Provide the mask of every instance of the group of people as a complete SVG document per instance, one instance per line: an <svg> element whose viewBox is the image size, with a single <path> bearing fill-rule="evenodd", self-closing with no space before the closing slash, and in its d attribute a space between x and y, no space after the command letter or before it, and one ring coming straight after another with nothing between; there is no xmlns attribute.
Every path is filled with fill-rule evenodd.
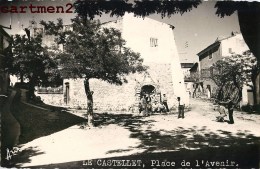
<svg viewBox="0 0 260 169"><path fill-rule="evenodd" d="M159 112L160 113L165 112L169 112L169 108L168 107L166 94L163 94L162 99L161 99L158 101L153 95L151 98L150 94L145 94L143 95L142 96L139 105L139 113L144 112L144 115L147 116L152 114L153 113ZM184 118L184 109L185 105L183 101L182 101L180 97L177 97L178 105L178 109L179 113L178 118Z"/></svg>
<svg viewBox="0 0 260 169"><path fill-rule="evenodd" d="M168 107L166 94L163 94L162 99L159 99L159 102L154 95L150 96L150 94L143 94L140 100L139 107L139 113L143 112L145 116L152 115L150 114L158 112L160 113L165 112L169 112L169 108ZM217 121L222 122L224 121L225 116L227 116L226 111L227 110L228 112L229 124L234 124L233 113L234 108L235 104L234 103L230 98L231 97L227 97L226 100L227 101L218 102L219 106L219 110L220 114L221 115L217 116ZM184 118L184 111L185 105L183 101L180 97L177 97L178 105L178 118Z"/></svg>
<svg viewBox="0 0 260 169"><path fill-rule="evenodd" d="M169 109L167 103L167 99L166 94L163 94L162 101L158 100L153 94L152 96L149 94L143 94L140 101L139 106L139 113L144 112L144 115L147 116L152 114L153 113L158 112L160 113L165 112L169 112Z"/></svg>

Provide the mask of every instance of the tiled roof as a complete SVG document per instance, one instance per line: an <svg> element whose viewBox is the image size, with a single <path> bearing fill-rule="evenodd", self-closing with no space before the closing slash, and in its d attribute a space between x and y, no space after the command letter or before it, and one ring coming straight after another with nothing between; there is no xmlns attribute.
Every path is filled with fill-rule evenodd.
<svg viewBox="0 0 260 169"><path fill-rule="evenodd" d="M11 38L9 34L3 29L1 25L0 26L0 34L8 38Z"/></svg>
<svg viewBox="0 0 260 169"><path fill-rule="evenodd" d="M217 46L221 43L221 41L228 39L237 35L239 35L232 32L232 35L227 37L221 37L221 36L217 38L215 42L211 44L207 47L205 48L197 54L199 57L205 53L206 52L207 52L213 48Z"/></svg>

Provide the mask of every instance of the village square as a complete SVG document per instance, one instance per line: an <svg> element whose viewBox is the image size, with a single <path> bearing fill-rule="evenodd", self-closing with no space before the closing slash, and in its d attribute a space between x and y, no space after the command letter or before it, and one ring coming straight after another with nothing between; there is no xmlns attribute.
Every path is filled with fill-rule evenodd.
<svg viewBox="0 0 260 169"><path fill-rule="evenodd" d="M250 33L255 34L254 29L246 29L243 25L254 24L254 19L251 24L241 16L251 17L259 13L259 2L254 9L248 2L242 3L243 7L235 10L231 16L224 10L221 2L190 2L183 5L171 4L161 0L162 6L150 2L151 9L156 5L157 15L148 8L142 8L146 1L139 1L130 6L131 2L119 1L111 8L111 1L91 3L77 0L73 5L74 14L55 13L50 20L51 14L38 14L34 16L8 13L1 20L0 31L1 49L1 89L0 93L1 115L1 167L32 168L258 168L260 159L260 75L259 52ZM45 5L49 7L54 6L55 2L36 2L35 6ZM223 19L213 12L208 14L215 6L219 15L227 15ZM23 7L24 13L31 12L25 8L33 5L26 2ZM253 10L250 14L243 13L243 8ZM173 17L166 18L166 12ZM204 22L197 19L203 16ZM58 7L67 6L65 2ZM215 29L210 28L210 22ZM176 11L170 10L174 6ZM207 29L204 24L209 24ZM190 27L193 23L195 28ZM96 10L93 14L92 8Z"/></svg>

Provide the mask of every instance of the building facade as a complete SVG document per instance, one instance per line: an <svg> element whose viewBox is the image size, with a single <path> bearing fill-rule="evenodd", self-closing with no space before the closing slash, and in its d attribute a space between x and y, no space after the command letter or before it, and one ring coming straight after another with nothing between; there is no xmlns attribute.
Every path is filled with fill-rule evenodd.
<svg viewBox="0 0 260 169"><path fill-rule="evenodd" d="M240 33L234 33L232 32L231 36L224 38L218 38L215 42L204 49L197 54L199 58L199 62L198 67L200 77L201 85L203 89L204 94L208 96L209 99L212 95L216 94L218 87L215 83L210 77L212 76L213 71L211 67L215 63L219 60L220 60L224 57L228 57L233 55L236 54L242 54L249 49ZM244 85L242 93L243 93L242 100L242 105L247 104L252 102L252 99L250 94L246 91L250 88L245 85Z"/></svg>
<svg viewBox="0 0 260 169"><path fill-rule="evenodd" d="M181 63L181 68L184 76L185 90L189 93L190 97L192 92L194 82L193 81L192 77L191 79L191 74L190 70L193 66L196 63Z"/></svg>
<svg viewBox="0 0 260 169"><path fill-rule="evenodd" d="M128 83L118 86L96 79L90 79L90 87L93 92L94 108L101 110L129 110L129 108L137 106L141 96L144 93L149 93L156 96L159 100L164 93L168 98L168 103L171 108L177 105L176 99L179 95L185 102L187 106L189 103L189 99L188 94L185 89L184 78L181 67L173 31L174 27L170 25L147 18L139 18L135 17L131 14L127 14L121 19L105 23L102 27L115 28L121 31L122 35L122 38L126 40L126 46L139 53L144 60L143 64L149 66L148 70L144 73L138 74L132 74L127 77ZM78 107L76 106L86 107L87 101L84 89L84 79L64 79L63 90L63 97L58 102L62 103L69 106ZM44 100L45 96L40 95ZM55 102L53 99L51 102Z"/></svg>

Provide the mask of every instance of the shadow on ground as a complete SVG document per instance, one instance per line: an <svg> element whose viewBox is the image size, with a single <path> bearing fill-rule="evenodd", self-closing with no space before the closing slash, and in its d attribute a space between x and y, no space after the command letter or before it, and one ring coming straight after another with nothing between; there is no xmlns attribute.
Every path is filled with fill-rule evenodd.
<svg viewBox="0 0 260 169"><path fill-rule="evenodd" d="M13 105L14 105L11 110L15 118L17 119L21 126L21 134L19 140L19 144L23 144L33 140L40 137L49 135L56 132L60 131L74 125L85 121L86 119L77 116L67 112L65 108L61 108L59 107L53 108L53 106L46 105L45 108L51 107L50 108L50 109L45 110L30 106L20 102L20 96L18 95L14 98L14 102Z"/></svg>
<svg viewBox="0 0 260 169"><path fill-rule="evenodd" d="M100 128L104 127L111 124L114 124L129 130L131 133L129 137L137 139L141 142L137 147L127 147L124 149L117 149L106 152L112 156L112 158L104 159L105 161L110 160L142 160L142 165L138 167L134 166L133 168L164 168L166 167L160 166L162 161L171 161L175 162L175 167L167 167L165 168L185 167L181 165L183 161L190 162L190 166L185 166L187 167L210 168L208 167L216 168L215 163L207 163L207 161L213 162L220 161L223 165L217 167L228 168L245 168L259 167L259 154L260 146L259 137L252 135L249 131L245 130L234 133L221 129L213 132L206 126L199 127L197 126L191 126L188 128L178 127L171 130L166 130L153 128L154 125L159 124L154 120L147 120L147 118L143 117L134 116L130 114L109 114L106 113L102 114L95 114L95 118L96 120L95 125ZM41 166L35 166L36 168L40 167L47 168L51 167L66 168L86 167L87 168L104 168L108 167L100 163L99 159L93 159L93 162L91 166L83 166L83 161L70 162L66 163ZM128 156L115 157L118 152L127 152L134 149L143 151L141 153ZM152 166L151 160L159 160L159 164L156 166ZM116 168L123 168L117 164L109 167ZM130 166L124 166L124 168L131 168ZM230 164L232 160L234 163Z"/></svg>
<svg viewBox="0 0 260 169"><path fill-rule="evenodd" d="M20 101L20 97L19 92L14 98L11 108L11 111L13 115L20 124L20 129L19 144L23 144L31 141L40 137L46 136L65 129L76 124L86 121L86 119L77 116L69 113L63 108L56 107L55 109L51 106L46 105L45 108L46 110L35 107L25 104ZM29 149L19 153L19 155L12 156L12 160L6 160L7 152L7 146L11 151L13 147L8 146L3 143L1 146L1 156L2 158L1 165L11 167L15 163L26 163L30 162L29 157L37 155L43 153L33 149ZM1 140L4 143L8 143L8 140ZM50 109L46 109L46 108L50 107ZM18 156L20 158L14 158ZM3 139L6 137L1 137Z"/></svg>
<svg viewBox="0 0 260 169"><path fill-rule="evenodd" d="M117 149L108 151L107 154L112 154L114 153L131 151L133 149L144 149L143 153L125 157L115 158L110 159L122 159L126 160L134 158L135 159L142 159L147 164L153 159L165 160L166 159L176 161L180 164L182 160L186 160L195 162L195 160L224 161L228 160L233 161L240 167L259 167L260 153L260 138L255 136L246 130L239 130L235 133L229 132L222 129L213 132L206 126L199 127L197 126L192 126L188 128L178 127L172 130L154 130L152 126L156 125L155 120L148 120L143 117L123 114L96 114L96 127L103 127L107 125L114 124L118 125L127 129L131 132L130 138L135 138L141 141L141 144L137 147L128 147L128 149ZM236 166L223 166L233 168ZM147 125L146 129L140 128ZM81 166L82 161L77 164ZM205 167L213 167L211 166L204 166ZM202 163L200 167L203 167ZM195 167L199 167L199 166L192 166Z"/></svg>
<svg viewBox="0 0 260 169"><path fill-rule="evenodd" d="M239 145L256 144L260 144L260 138L253 135L248 130L240 131L240 130L235 134L220 128L216 133L212 131L205 126L200 127L196 126L192 126L188 128L178 127L172 130L154 130L152 127L156 124L154 120L148 120L143 117L121 114L117 115L111 114L96 114L96 126L101 127L112 124L116 124L129 130L131 133L130 137L139 139L142 143L138 148L146 149L145 153L152 152L156 150L160 151L165 150L170 151L168 150L190 149L190 150L206 148L211 147L218 147ZM143 126L146 125L147 127L145 130L140 127ZM167 118L167 115L164 116Z"/></svg>

